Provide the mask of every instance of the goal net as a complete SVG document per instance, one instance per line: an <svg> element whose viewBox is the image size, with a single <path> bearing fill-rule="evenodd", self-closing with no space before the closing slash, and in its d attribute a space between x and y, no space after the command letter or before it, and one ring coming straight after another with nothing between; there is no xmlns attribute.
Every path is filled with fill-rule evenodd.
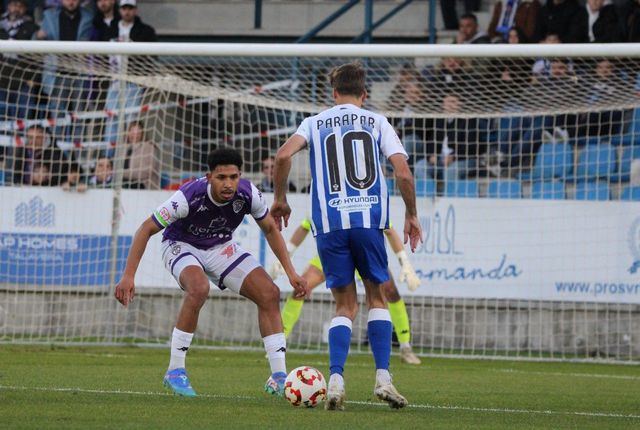
<svg viewBox="0 0 640 430"><path fill-rule="evenodd" d="M415 292L396 282L409 314L413 347L419 353L543 359L604 359L636 362L640 357L640 56L637 45L442 46L232 45L0 42L0 172L2 203L0 222L0 342L166 344L183 295L161 262L159 234L151 240L136 277L137 299L125 310L112 298L136 227L184 182L204 174L209 151L229 146L243 152L244 174L270 195L271 156L303 119L332 105L332 93L325 76L334 66L357 59L367 68L367 108L386 115L406 147L414 175L425 242L409 257L422 284ZM261 347L254 304L212 286L209 300L201 313L195 342L204 347ZM312 295L288 341L291 350L325 351L326 328L333 311L333 301L322 284ZM292 225L283 233L286 239L308 213L308 153L304 151L294 159L291 181ZM246 219L234 236L268 268L275 260L254 222ZM387 174L393 225L402 229L403 209L388 162L380 160ZM366 351L366 321L361 314L354 324L353 351ZM312 237L292 257L300 273L316 252ZM398 279L399 265L390 251L390 271ZM284 278L278 278L284 300L291 290ZM335 117L332 126L339 127L343 118Z"/></svg>

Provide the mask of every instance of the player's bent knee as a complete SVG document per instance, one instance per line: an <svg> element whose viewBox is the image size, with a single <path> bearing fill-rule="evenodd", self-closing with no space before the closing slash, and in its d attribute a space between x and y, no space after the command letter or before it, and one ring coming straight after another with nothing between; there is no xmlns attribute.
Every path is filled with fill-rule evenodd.
<svg viewBox="0 0 640 430"><path fill-rule="evenodd" d="M402 298L401 297L395 285L391 282L387 282L382 285L382 292L387 301L390 302L394 303L400 300Z"/></svg>
<svg viewBox="0 0 640 430"><path fill-rule="evenodd" d="M210 288L208 281L205 283L201 282L195 283L189 286L187 290L187 294L195 301L203 304L207 300Z"/></svg>
<svg viewBox="0 0 640 430"><path fill-rule="evenodd" d="M261 308L272 308L279 312L280 290L263 269L255 269L246 277L240 290L241 295L251 300Z"/></svg>
<svg viewBox="0 0 640 430"><path fill-rule="evenodd" d="M200 303L204 303L208 297L210 288L210 284L208 279L200 267L194 266L189 266L184 269L180 275L180 283L182 287L191 300Z"/></svg>

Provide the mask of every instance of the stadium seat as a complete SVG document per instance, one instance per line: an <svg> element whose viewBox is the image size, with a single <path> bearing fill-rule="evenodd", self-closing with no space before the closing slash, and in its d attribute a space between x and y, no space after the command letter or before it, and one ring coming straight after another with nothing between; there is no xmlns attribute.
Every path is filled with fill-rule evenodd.
<svg viewBox="0 0 640 430"><path fill-rule="evenodd" d="M169 174L165 172L162 172L160 176L160 188L163 189L164 189L169 186L171 182L171 178Z"/></svg>
<svg viewBox="0 0 640 430"><path fill-rule="evenodd" d="M565 199L565 190L563 182L555 181L541 181L539 182L534 182L532 186L531 197L534 199Z"/></svg>
<svg viewBox="0 0 640 430"><path fill-rule="evenodd" d="M616 150L611 144L600 144L598 145L587 145L580 153L574 175L564 178L568 181L593 181L599 178L605 178L609 179L615 172L616 166Z"/></svg>
<svg viewBox="0 0 640 430"><path fill-rule="evenodd" d="M556 178L566 177L571 173L573 165L573 151L569 144L564 142L559 142L555 143L548 143L542 144L537 153L535 159L534 167L530 173L521 175L521 179L542 180L548 180Z"/></svg>
<svg viewBox="0 0 640 430"><path fill-rule="evenodd" d="M478 182L474 180L457 180L459 181L448 182L446 185L446 189L445 193L446 197L479 197Z"/></svg>
<svg viewBox="0 0 640 430"><path fill-rule="evenodd" d="M640 146L634 146L630 147L623 147L617 173L611 177L610 182L626 182L630 180L631 163L635 159L640 159Z"/></svg>
<svg viewBox="0 0 640 430"><path fill-rule="evenodd" d="M620 200L627 201L640 201L640 186L628 186L623 189L623 190L620 197Z"/></svg>
<svg viewBox="0 0 640 430"><path fill-rule="evenodd" d="M506 180L502 181L498 180L490 181L487 191L487 197L492 198L514 198L518 199L521 198L522 191L522 187L520 182L515 180Z"/></svg>
<svg viewBox="0 0 640 430"><path fill-rule="evenodd" d="M434 197L436 194L436 182L432 179L422 179L416 181L416 195L419 197Z"/></svg>
<svg viewBox="0 0 640 430"><path fill-rule="evenodd" d="M610 200L610 189L608 184L604 182L581 182L576 184L575 195L575 200Z"/></svg>
<svg viewBox="0 0 640 430"><path fill-rule="evenodd" d="M633 145L640 146L640 108L635 108L633 111L632 116L630 121L627 125L624 133L622 134L612 136L610 141L612 145L617 146L628 146Z"/></svg>

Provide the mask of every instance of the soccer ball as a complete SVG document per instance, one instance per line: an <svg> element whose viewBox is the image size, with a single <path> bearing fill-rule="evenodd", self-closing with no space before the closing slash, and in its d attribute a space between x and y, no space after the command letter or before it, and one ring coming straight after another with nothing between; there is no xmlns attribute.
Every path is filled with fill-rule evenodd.
<svg viewBox="0 0 640 430"><path fill-rule="evenodd" d="M313 367L306 366L302 366L292 370L287 377L285 381L285 386L284 397L294 406L304 405L310 408L314 407L320 402L325 400L327 388L326 381L322 373Z"/></svg>

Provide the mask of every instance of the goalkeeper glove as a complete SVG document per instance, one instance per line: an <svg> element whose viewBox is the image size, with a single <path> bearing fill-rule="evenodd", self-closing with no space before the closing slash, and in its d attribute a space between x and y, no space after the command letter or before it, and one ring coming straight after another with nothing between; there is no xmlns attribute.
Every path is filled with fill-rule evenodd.
<svg viewBox="0 0 640 430"><path fill-rule="evenodd" d="M403 250L397 253L396 255L401 266L401 273L399 279L400 282L406 282L408 287L410 291L415 291L419 287L421 282L408 258L407 253Z"/></svg>
<svg viewBox="0 0 640 430"><path fill-rule="evenodd" d="M281 276L286 275L286 273L280 261L276 258L273 264L271 265L269 273L273 280ZM298 247L290 242L287 242L287 250L290 258Z"/></svg>

